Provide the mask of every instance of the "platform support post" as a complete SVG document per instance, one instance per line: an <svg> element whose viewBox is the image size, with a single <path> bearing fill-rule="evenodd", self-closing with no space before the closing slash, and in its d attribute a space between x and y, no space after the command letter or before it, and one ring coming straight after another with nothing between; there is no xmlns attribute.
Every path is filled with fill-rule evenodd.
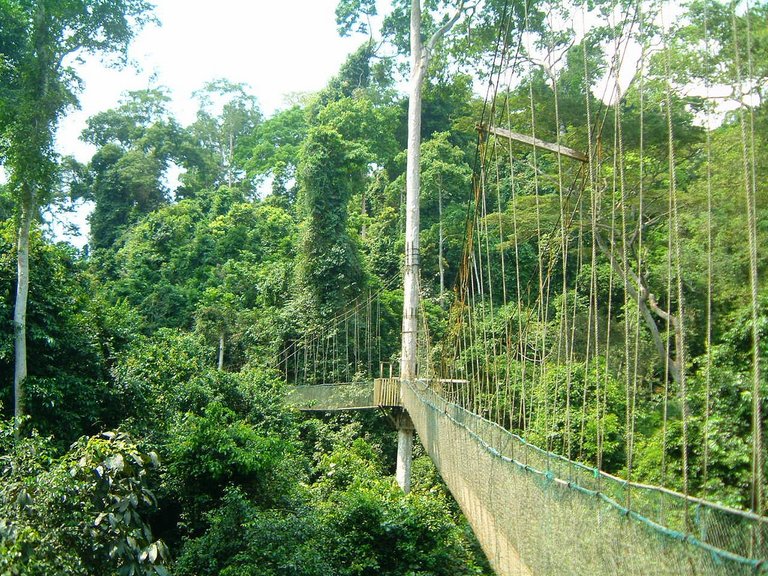
<svg viewBox="0 0 768 576"><path fill-rule="evenodd" d="M407 412L403 411L394 417L398 434L398 440L396 470L396 481L405 494L410 493L411 481L411 473L413 453L414 426Z"/></svg>

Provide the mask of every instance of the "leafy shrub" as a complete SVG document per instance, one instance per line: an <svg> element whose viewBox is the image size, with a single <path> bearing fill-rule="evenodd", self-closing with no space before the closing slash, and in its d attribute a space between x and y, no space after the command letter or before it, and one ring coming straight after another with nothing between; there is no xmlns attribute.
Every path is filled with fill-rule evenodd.
<svg viewBox="0 0 768 576"><path fill-rule="evenodd" d="M227 486L237 486L257 503L265 505L279 500L290 488L291 483L296 481L289 458L290 446L277 436L264 435L219 402L214 402L206 407L202 416L189 412L173 432L168 447L169 457L167 481L167 488L180 499L185 508L193 530L198 526L204 514L217 506Z"/></svg>
<svg viewBox="0 0 768 576"><path fill-rule="evenodd" d="M154 540L144 515L155 506L155 498L149 487L149 477L158 464L156 454L142 452L127 434L110 432L78 440L64 457L54 457L51 442L34 434L11 445L12 424L3 424L0 430L3 440L0 505L0 573L13 575L82 574L117 574L128 576L163 576L168 573L164 566L168 558L168 550L162 541Z"/></svg>
<svg viewBox="0 0 768 576"><path fill-rule="evenodd" d="M324 576L335 573L326 558L322 527L315 509L304 505L298 505L289 509L262 510L258 507L239 489L231 488L222 499L221 506L208 514L207 520L210 526L203 536L186 541L175 568L176 576L214 574L225 576L273 576L289 574L295 576Z"/></svg>

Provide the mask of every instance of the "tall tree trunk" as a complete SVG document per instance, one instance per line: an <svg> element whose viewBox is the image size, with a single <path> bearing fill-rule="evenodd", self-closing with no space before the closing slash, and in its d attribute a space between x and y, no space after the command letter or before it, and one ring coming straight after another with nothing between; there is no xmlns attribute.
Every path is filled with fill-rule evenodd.
<svg viewBox="0 0 768 576"><path fill-rule="evenodd" d="M364 190L362 191L361 210L362 219L361 234L361 239L364 240L366 239L367 230L366 221L367 216L366 197L366 191Z"/></svg>
<svg viewBox="0 0 768 576"><path fill-rule="evenodd" d="M22 197L22 202L17 244L17 279L16 296L14 310L14 336L15 358L14 383L14 414L16 421L15 426L18 433L21 418L25 412L25 399L24 388L27 375L26 326L26 319L29 285L29 242L32 217L34 210L34 191L25 185Z"/></svg>
<svg viewBox="0 0 768 576"><path fill-rule="evenodd" d="M225 336L223 329L219 334L219 338L218 361L218 370L222 372L224 365L225 338Z"/></svg>
<svg viewBox="0 0 768 576"><path fill-rule="evenodd" d="M444 251L444 236L443 215L442 186L438 190L438 205L439 227L439 259L438 257L439 271L440 285L439 300L442 306L444 297L445 287Z"/></svg>
<svg viewBox="0 0 768 576"><path fill-rule="evenodd" d="M20 178L20 218L17 242L17 276L16 297L14 307L14 344L15 354L14 377L14 403L15 431L18 437L22 418L25 414L25 382L28 373L27 360L26 322L29 286L29 251L31 223L36 210L40 185L36 171L25 169ZM49 22L46 2L36 2L34 10L34 28L31 39L35 49L35 63L32 70L36 69L30 86L31 102L22 102L22 106L32 106L33 111L26 119L27 129L31 128L26 137L28 139L42 136L40 141L49 143L52 139L51 119L47 117L43 103L47 102L50 76L57 65L52 53L52 48L47 43ZM38 157L37 161L30 158L25 161L32 164L43 159ZM35 153L42 153L45 145L38 147Z"/></svg>
<svg viewBox="0 0 768 576"><path fill-rule="evenodd" d="M419 204L420 190L420 145L422 97L422 87L428 60L421 39L421 8L419 0L413 0L412 4L410 30L410 40L412 63L409 98L406 179L405 267L404 272L404 296L402 330L401 379L410 380L416 377L416 352L419 300L419 290L418 285L420 240L419 236L420 220Z"/></svg>
<svg viewBox="0 0 768 576"><path fill-rule="evenodd" d="M431 56L436 46L450 29L456 24L464 11L464 0L460 1L453 16L431 36L426 46L421 41L421 9L420 0L412 0L411 5L410 30L410 45L412 62L408 114L408 130L406 180L406 210L404 292L401 361L401 378L408 380L415 378L417 369L416 365L417 317L419 306L419 292L418 285L420 244L419 239L420 156L422 93L423 84Z"/></svg>
<svg viewBox="0 0 768 576"><path fill-rule="evenodd" d="M412 62L408 114L408 130L406 180L406 210L404 292L402 330L401 367L400 377L404 381L413 380L417 374L417 340L419 297L420 216L419 209L420 187L420 160L422 89L430 57L436 45L461 16L464 4L461 0L454 16L430 38L426 47L421 41L421 9L420 0L411 0L410 43ZM414 432L412 426L398 425L398 457L396 477L401 489L407 493L410 489L409 477L412 439Z"/></svg>
<svg viewBox="0 0 768 576"><path fill-rule="evenodd" d="M234 136L231 131L229 134L229 152L227 162L227 179L228 185L231 189L233 182L233 170L232 163L233 165L234 147Z"/></svg>

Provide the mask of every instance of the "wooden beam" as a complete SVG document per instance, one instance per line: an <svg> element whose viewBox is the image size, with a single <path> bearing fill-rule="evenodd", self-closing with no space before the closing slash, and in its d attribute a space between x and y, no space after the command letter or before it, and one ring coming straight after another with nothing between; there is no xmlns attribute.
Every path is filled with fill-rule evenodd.
<svg viewBox="0 0 768 576"><path fill-rule="evenodd" d="M493 134L497 136L509 139L563 155L582 162L589 162L588 156L577 150L560 145L546 142L537 138L518 133L502 128L491 126L484 126L480 125L479 129Z"/></svg>

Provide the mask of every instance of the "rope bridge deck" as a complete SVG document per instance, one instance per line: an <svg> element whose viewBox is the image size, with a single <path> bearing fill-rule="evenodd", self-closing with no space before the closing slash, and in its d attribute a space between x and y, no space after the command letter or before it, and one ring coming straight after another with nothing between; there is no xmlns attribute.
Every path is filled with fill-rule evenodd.
<svg viewBox="0 0 768 576"><path fill-rule="evenodd" d="M399 378L382 378L364 382L290 387L289 403L304 411L362 410L401 406L409 412L422 443L465 514L497 574L508 576L551 575L727 575L768 574L768 519L653 486L631 483L539 448L503 428L444 399L440 394L445 382L421 380L401 385Z"/></svg>
<svg viewBox="0 0 768 576"><path fill-rule="evenodd" d="M768 518L728 508L656 487L630 483L537 448L501 427L446 400L432 389L405 383L402 392L403 405L409 413L424 446L468 520L496 572L501 575L659 575L741 575L768 574Z"/></svg>
<svg viewBox="0 0 768 576"><path fill-rule="evenodd" d="M371 410L375 409L401 406L400 397L400 385L399 378L377 378L372 381L340 383L336 384L302 385L289 387L287 398L289 404L305 412L328 412L352 410Z"/></svg>

